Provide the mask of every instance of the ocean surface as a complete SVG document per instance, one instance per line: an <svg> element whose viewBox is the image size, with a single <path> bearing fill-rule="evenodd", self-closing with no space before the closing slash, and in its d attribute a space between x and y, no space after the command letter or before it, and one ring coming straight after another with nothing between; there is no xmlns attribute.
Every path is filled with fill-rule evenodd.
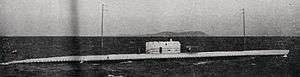
<svg viewBox="0 0 300 77"><path fill-rule="evenodd" d="M98 62L91 62L79 63L75 62L63 63L40 63L20 64L16 64L4 66L0 66L0 77L39 77L43 76L48 77L297 77L299 62L299 43L300 37L285 37L273 36L269 37L265 36L235 37L104 37L104 44L102 50L101 41L101 37L78 37L56 36L36 36L34 37L0 37L0 62L6 62L14 60L20 60L24 59L73 55L92 55L115 54L145 53L145 43L148 41L167 41L171 38L176 41L180 41L182 45L181 49L183 53L203 52L220 51L230 51L272 49L285 49L291 51L288 57L276 56L259 56L237 57L200 58L182 59L145 60L131 61L116 61L110 62L106 61ZM192 46L194 47L192 51L187 51L187 46Z"/></svg>

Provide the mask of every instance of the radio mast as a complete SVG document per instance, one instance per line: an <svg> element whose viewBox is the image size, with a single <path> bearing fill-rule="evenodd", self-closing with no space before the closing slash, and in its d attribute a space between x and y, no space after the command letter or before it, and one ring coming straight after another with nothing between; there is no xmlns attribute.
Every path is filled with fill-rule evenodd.
<svg viewBox="0 0 300 77"><path fill-rule="evenodd" d="M101 50L103 51L104 44L103 43L104 37L103 39L104 35L104 30L103 32L104 28L103 30L104 26L103 28L104 24L104 5L103 0L101 0L101 8L102 6L101 11L102 9L101 16Z"/></svg>
<svg viewBox="0 0 300 77"><path fill-rule="evenodd" d="M245 13L244 8L242 8L242 12L243 20L242 19L243 23L243 50L246 50L246 37L245 24Z"/></svg>

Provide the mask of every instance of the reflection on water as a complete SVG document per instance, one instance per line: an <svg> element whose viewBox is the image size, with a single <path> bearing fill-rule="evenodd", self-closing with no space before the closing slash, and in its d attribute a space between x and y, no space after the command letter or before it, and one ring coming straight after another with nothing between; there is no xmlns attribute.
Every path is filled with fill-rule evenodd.
<svg viewBox="0 0 300 77"><path fill-rule="evenodd" d="M39 77L43 76L50 77L110 77L108 76L115 77L209 77L242 77L240 76L247 77L287 77L288 75L287 63L287 59L283 57L279 56L269 56L265 57L244 57L222 58L216 58L194 59L176 59L154 60L130 61L103 62L68 63L47 63L25 64L20 64L4 66L0 66L1 72L1 76L14 77ZM74 67L74 65L77 66L79 67Z"/></svg>

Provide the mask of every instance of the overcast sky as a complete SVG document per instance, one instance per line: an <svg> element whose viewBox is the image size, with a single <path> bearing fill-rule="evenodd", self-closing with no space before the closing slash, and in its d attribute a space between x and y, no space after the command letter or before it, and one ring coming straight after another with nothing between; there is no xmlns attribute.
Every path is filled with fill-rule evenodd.
<svg viewBox="0 0 300 77"><path fill-rule="evenodd" d="M279 35L286 36L295 35L297 31L295 16L296 12L296 4L295 0L104 0L105 7L104 16L104 35L109 36L128 35L133 35L155 33L165 31L202 31L210 35L223 36L237 36L242 35L243 31L242 24L242 8L245 8L246 18L246 31L247 35ZM0 0L0 29L1 35L12 36L100 36L101 32L101 0Z"/></svg>

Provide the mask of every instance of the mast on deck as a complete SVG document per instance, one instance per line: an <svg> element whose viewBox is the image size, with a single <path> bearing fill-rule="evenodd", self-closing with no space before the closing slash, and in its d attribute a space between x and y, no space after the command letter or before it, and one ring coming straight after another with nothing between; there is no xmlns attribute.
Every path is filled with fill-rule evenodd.
<svg viewBox="0 0 300 77"><path fill-rule="evenodd" d="M103 32L104 28L103 30L104 26L104 5L103 0L101 0L101 5L102 9L101 7L102 12L101 13L101 51L103 51L103 46L104 46L103 42L104 38L103 39L104 35L104 30Z"/></svg>
<svg viewBox="0 0 300 77"><path fill-rule="evenodd" d="M245 21L245 13L244 8L242 8L242 12L243 20L243 50L246 50L246 37L245 24L246 26Z"/></svg>

